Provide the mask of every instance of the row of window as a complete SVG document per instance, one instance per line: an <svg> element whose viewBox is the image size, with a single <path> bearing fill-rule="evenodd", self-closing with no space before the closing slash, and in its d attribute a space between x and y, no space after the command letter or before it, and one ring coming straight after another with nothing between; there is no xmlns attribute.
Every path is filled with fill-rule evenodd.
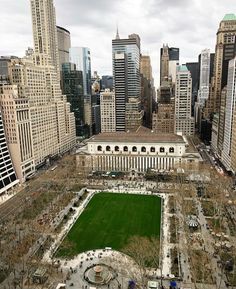
<svg viewBox="0 0 236 289"><path fill-rule="evenodd" d="M119 146L115 146L114 150L117 152L122 151ZM155 153L156 152L156 148L155 147L151 147L150 150L151 153ZM147 148L143 146L141 148L141 152L147 152ZM165 152L165 148L164 147L160 147L159 152L163 153ZM137 147L135 146L132 147L132 152L137 152ZM169 153L174 153L174 148L172 147L169 148ZM97 151L102 151L102 146L100 145L98 146L97 147ZM124 146L123 149L124 152L128 152L128 147L126 146ZM107 146L106 147L106 151L111 151L111 147L109 145Z"/></svg>

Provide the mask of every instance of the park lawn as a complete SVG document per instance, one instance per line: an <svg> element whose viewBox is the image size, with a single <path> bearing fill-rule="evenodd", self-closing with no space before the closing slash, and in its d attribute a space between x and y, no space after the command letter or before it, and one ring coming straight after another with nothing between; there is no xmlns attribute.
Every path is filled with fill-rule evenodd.
<svg viewBox="0 0 236 289"><path fill-rule="evenodd" d="M69 232L56 253L56 257L73 257L79 253L94 249L102 249L106 247L111 247L116 250L121 250L126 245L129 238L133 236L154 237L159 239L160 235L161 217L161 198L156 196L148 195L120 194L108 193L99 193L94 196L86 207L83 212Z"/></svg>

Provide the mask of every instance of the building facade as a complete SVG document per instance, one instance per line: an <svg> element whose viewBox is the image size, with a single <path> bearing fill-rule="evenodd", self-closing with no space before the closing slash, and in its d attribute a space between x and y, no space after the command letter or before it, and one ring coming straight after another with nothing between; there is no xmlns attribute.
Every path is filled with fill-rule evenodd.
<svg viewBox="0 0 236 289"><path fill-rule="evenodd" d="M116 98L116 131L135 130L142 124L142 120L143 114L141 110L141 102L140 98L141 96L140 73L140 40L139 36L135 34L129 35L129 39L120 39L118 33L116 39L112 40L112 45L114 86Z"/></svg>
<svg viewBox="0 0 236 289"><path fill-rule="evenodd" d="M7 142L12 158L16 174L20 181L23 182L35 172L35 162L33 146L32 128L29 99L23 97L19 97L18 93L18 89L17 85L5 85L0 88L0 105L2 108L2 114L4 123L6 130L6 136Z"/></svg>
<svg viewBox="0 0 236 289"><path fill-rule="evenodd" d="M59 26L57 26L57 35L58 41L59 59L59 66L61 71L62 69L62 64L65 63L69 63L69 51L71 47L71 41L70 32L64 28Z"/></svg>
<svg viewBox="0 0 236 289"><path fill-rule="evenodd" d="M92 171L104 171L145 172L149 169L164 171L168 171L173 170L182 164L189 163L199 163L200 158L198 154L193 154L189 155L186 148L187 144L182 137L174 134L155 134L150 131L145 133L141 132L129 133L124 132L108 133L103 133L93 137L87 143L87 148L82 150L77 155L77 166L79 167L87 173Z"/></svg>
<svg viewBox="0 0 236 289"><path fill-rule="evenodd" d="M200 78L198 94L198 103L203 107L205 104L205 102L208 98L209 94L210 76L210 49L205 49L201 52L200 61Z"/></svg>
<svg viewBox="0 0 236 289"><path fill-rule="evenodd" d="M164 44L162 49L161 47L160 54L160 85L164 84L162 83L165 82L170 82L175 83L176 78L177 68L179 64L179 48L172 47L168 47L167 43L165 46Z"/></svg>
<svg viewBox="0 0 236 289"><path fill-rule="evenodd" d="M84 95L85 97L90 95L91 97L91 56L90 49L86 47L71 47L70 50L69 55L70 53L70 62L75 64L77 70L82 71L83 75L83 83Z"/></svg>
<svg viewBox="0 0 236 289"><path fill-rule="evenodd" d="M0 195L13 187L19 183L19 181L17 178L13 165L7 144L4 129L1 110L0 111Z"/></svg>
<svg viewBox="0 0 236 289"><path fill-rule="evenodd" d="M152 69L150 56L145 55L141 55L141 65L140 69L141 77L141 109L142 109L144 113L143 120L143 125L146 127L151 128L152 126L152 115L153 107L152 109L153 97L154 86L153 82Z"/></svg>
<svg viewBox="0 0 236 289"><path fill-rule="evenodd" d="M230 61L229 64L228 72L227 91L226 97L225 116L224 137L223 146L222 157L222 161L227 170L232 170L231 163L231 159L232 151L231 147L236 145L236 143L232 143L232 134L233 130L236 126L236 123L234 118L234 114L236 102L236 57Z"/></svg>
<svg viewBox="0 0 236 289"><path fill-rule="evenodd" d="M75 64L69 63L63 63L62 68L62 92L67 96L67 100L70 104L71 106L71 110L74 114L75 118L76 136L78 137L89 136L89 131L86 130L84 112L84 105L83 82L83 76L82 71L78 71Z"/></svg>
<svg viewBox="0 0 236 289"><path fill-rule="evenodd" d="M184 135L193 135L194 133L194 120L191 116L191 107L192 85L192 80L191 75L189 71L186 66L183 65L178 68L177 77L176 75L175 97L175 133L180 133Z"/></svg>
<svg viewBox="0 0 236 289"><path fill-rule="evenodd" d="M156 133L174 133L175 129L175 115L174 110L175 112L175 107L174 98L172 98L172 100L168 103L160 103L158 104L158 108L156 113L153 113L153 121L152 130Z"/></svg>
<svg viewBox="0 0 236 289"><path fill-rule="evenodd" d="M220 107L221 95L221 91L227 83L228 67L228 62L236 56L236 14L226 14L223 19L220 23L217 33L215 51L214 67L213 78L213 82L212 84L213 88L210 94L210 98L208 104L208 112L210 113L215 112L219 112Z"/></svg>
<svg viewBox="0 0 236 289"><path fill-rule="evenodd" d="M116 130L116 100L114 91L110 91L109 89L105 89L107 90L101 92L100 97L101 117L101 131L102 133L109 132L115 132Z"/></svg>

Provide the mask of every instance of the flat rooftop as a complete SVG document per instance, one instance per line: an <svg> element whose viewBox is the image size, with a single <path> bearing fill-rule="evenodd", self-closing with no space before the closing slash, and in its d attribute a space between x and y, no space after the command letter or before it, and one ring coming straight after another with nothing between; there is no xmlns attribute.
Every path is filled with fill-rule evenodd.
<svg viewBox="0 0 236 289"><path fill-rule="evenodd" d="M156 133L149 131L138 131L136 132L123 132L105 133L101 133L92 137L88 140L88 143L111 142L117 142L138 143L185 143L183 137L175 134L162 134Z"/></svg>

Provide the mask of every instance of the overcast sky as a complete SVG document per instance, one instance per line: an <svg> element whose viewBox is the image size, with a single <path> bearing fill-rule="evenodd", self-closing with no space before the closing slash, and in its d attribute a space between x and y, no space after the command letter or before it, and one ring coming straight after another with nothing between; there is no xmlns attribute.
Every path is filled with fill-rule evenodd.
<svg viewBox="0 0 236 289"><path fill-rule="evenodd" d="M141 49L143 54L147 54L151 56L153 70L156 86L158 85L159 77L159 53L163 43L167 43L171 46L180 47L180 62L183 63L191 61L196 61L199 53L205 48L209 48L214 52L216 33L220 21L226 13L232 13L236 12L236 7L235 0L115 0L54 0L57 16L57 25L67 28L71 33L72 46L85 46L91 48L92 60L92 70L97 70L100 75L112 73L111 48L111 40L115 37L116 31L116 22L118 25L121 38L126 38L128 34L135 33L139 34L141 38ZM10 55L23 56L24 52L27 47L32 47L32 32L30 8L30 0L0 0L1 5L0 14L0 55Z"/></svg>

